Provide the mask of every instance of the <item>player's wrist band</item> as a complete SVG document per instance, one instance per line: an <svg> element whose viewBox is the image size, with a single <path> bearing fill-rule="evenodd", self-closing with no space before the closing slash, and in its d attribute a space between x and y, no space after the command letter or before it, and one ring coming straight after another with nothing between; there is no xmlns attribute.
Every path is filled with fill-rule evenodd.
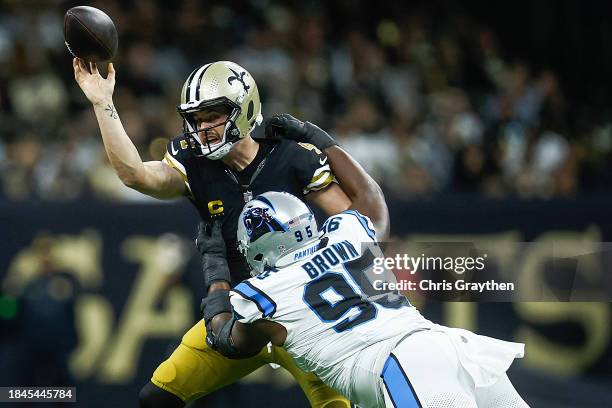
<svg viewBox="0 0 612 408"><path fill-rule="evenodd" d="M304 122L304 133L308 142L312 144L321 150L325 149L332 146L338 145L338 143L326 132L317 126L309 122Z"/></svg>

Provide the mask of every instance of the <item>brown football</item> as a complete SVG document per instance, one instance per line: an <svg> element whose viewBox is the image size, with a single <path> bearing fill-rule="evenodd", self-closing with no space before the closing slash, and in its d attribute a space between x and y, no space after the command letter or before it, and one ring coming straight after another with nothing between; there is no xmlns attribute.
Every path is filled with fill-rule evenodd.
<svg viewBox="0 0 612 408"><path fill-rule="evenodd" d="M113 22L109 16L97 8L86 6L78 6L70 9L66 12L64 20L64 28L65 42L68 49L74 56L92 62L104 62L112 59L116 55L118 44L118 36L116 28Z"/></svg>

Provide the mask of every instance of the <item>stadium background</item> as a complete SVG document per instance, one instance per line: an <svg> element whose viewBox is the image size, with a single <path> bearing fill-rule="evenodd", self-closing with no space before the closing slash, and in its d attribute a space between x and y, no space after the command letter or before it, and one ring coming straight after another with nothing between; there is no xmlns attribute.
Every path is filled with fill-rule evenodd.
<svg viewBox="0 0 612 408"><path fill-rule="evenodd" d="M598 255L591 271L610 282L604 242L612 241L611 205L612 133L608 76L612 69L612 27L607 20L611 7L601 2L562 1L463 3L448 1L378 2L352 1L137 1L87 2L109 13L121 33L115 101L127 130L144 159L160 159L167 139L181 131L175 108L182 83L191 69L211 60L230 59L246 67L258 82L265 115L286 111L329 129L384 187L392 214L392 233L397 240L470 238L510 246L520 242L562 242ZM62 14L76 2L25 0L0 3L0 286L0 385L77 385L80 407L134 406L138 389L197 317L202 281L191 241L198 215L186 202L161 203L124 188L108 165L91 108L73 80L70 57L63 43ZM612 386L611 308L609 303L425 303L420 306L435 321L527 343L527 358L514 364L510 377L533 407L601 407L609 405ZM306 406L303 396L282 371L265 367L241 382L208 398L209 406ZM503 267L514 274L540 274L525 261L537 255L520 253Z"/></svg>

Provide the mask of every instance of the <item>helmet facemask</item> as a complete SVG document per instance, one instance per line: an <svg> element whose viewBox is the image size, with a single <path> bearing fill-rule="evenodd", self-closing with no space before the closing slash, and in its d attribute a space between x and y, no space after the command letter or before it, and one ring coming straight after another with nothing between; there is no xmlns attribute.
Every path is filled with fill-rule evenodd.
<svg viewBox="0 0 612 408"><path fill-rule="evenodd" d="M192 142L192 145L200 147L194 151L195 157L204 157L213 160L218 160L225 156L231 149L236 142L241 138L240 132L235 125L235 120L240 114L241 110L239 106L224 98L218 98L222 100L205 101L194 107L187 109L178 109L179 114L183 117L183 128L185 136ZM195 118L195 113L211 110L222 110L226 110L227 118L224 122L199 130ZM225 124L225 128L220 140L212 146L208 138L208 132Z"/></svg>

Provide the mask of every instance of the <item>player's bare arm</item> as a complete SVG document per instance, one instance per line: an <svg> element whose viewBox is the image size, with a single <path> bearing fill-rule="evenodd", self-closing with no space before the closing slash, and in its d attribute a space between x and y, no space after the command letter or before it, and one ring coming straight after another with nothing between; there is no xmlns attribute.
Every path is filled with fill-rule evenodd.
<svg viewBox="0 0 612 408"><path fill-rule="evenodd" d="M347 152L340 148L329 134L316 126L308 122L303 122L287 114L281 114L273 117L266 122L266 137L283 137L301 142L310 143L322 150L327 156L333 173L340 185L342 194L338 191L338 185L335 190L331 186L318 192L313 192L308 195L308 199L322 208L329 214L336 214L349 208L354 209L368 216L372 221L377 232L379 239L384 239L389 234L389 216L388 211L382 190L376 182ZM348 205L343 196L349 199Z"/></svg>
<svg viewBox="0 0 612 408"><path fill-rule="evenodd" d="M330 185L342 190L343 195L350 197L350 207L344 208L334 212L328 212L328 214L336 214L349 208L354 209L369 217L373 223L380 239L384 239L389 233L389 215L384 196L381 189L374 179L344 150L335 144L323 150L327 156L333 172L340 185ZM325 197L316 198L322 200L331 200L333 206L333 202L339 202L333 191L329 198L324 196L326 193L326 189L320 193Z"/></svg>
<svg viewBox="0 0 612 408"><path fill-rule="evenodd" d="M307 201L322 209L327 215L337 214L348 209L353 205L352 201L344 190L344 186L341 186L335 183L331 183L329 186L321 190L310 192L306 197Z"/></svg>
<svg viewBox="0 0 612 408"><path fill-rule="evenodd" d="M92 103L102 136L103 142L110 162L122 182L127 186L150 196L161 199L172 199L182 196L185 190L185 184L179 172L160 161L143 162L136 148L125 131L112 98L115 84L115 70L112 62L108 66L108 74L106 78L101 76L95 63L89 63L89 71L84 60L73 58L73 65L75 78L88 100Z"/></svg>

